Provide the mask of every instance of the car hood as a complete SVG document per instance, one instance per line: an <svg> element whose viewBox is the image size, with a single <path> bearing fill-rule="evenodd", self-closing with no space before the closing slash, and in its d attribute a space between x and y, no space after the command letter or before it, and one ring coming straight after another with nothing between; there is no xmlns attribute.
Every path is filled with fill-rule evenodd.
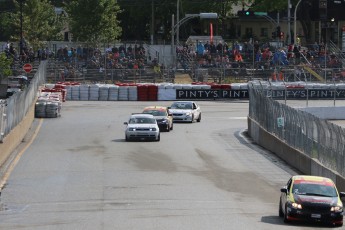
<svg viewBox="0 0 345 230"><path fill-rule="evenodd" d="M173 113L189 113L193 111L190 109L170 109L170 112Z"/></svg>
<svg viewBox="0 0 345 230"><path fill-rule="evenodd" d="M332 205L336 205L338 202L338 198L336 197L324 197L320 196L302 195L294 194L294 198L296 202L302 204L302 205L305 204L309 203L318 204Z"/></svg>
<svg viewBox="0 0 345 230"><path fill-rule="evenodd" d="M154 124L128 124L128 126L126 127L131 128L156 128L158 127Z"/></svg>

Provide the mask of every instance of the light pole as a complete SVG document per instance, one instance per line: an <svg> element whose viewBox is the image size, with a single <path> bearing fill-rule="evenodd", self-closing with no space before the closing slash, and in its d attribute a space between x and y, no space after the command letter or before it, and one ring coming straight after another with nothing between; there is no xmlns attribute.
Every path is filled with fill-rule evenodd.
<svg viewBox="0 0 345 230"><path fill-rule="evenodd" d="M176 19L177 25L180 20L179 17L179 10L180 0L177 0L177 6ZM179 25L177 26L176 37L176 45L179 45Z"/></svg>
<svg viewBox="0 0 345 230"><path fill-rule="evenodd" d="M151 45L153 45L154 41L154 0L152 0L151 5L151 26L150 31L151 29L150 33L151 31Z"/></svg>
<svg viewBox="0 0 345 230"><path fill-rule="evenodd" d="M291 0L288 0L288 17L287 15L288 19L287 17L288 21L288 32L287 30L288 42L287 40L289 46L291 43L291 23L290 25L291 21L290 23L291 13L290 11L291 7Z"/></svg>
<svg viewBox="0 0 345 230"><path fill-rule="evenodd" d="M20 52L19 55L22 55L23 47L23 1L25 0L21 0L19 1L20 5L20 44L19 42L20 47L18 48L20 48Z"/></svg>
<svg viewBox="0 0 345 230"><path fill-rule="evenodd" d="M297 10L299 5L302 0L299 0L297 4L296 5L294 12L294 44L296 44L297 37L296 32L297 34L297 20L296 22L297 18Z"/></svg>

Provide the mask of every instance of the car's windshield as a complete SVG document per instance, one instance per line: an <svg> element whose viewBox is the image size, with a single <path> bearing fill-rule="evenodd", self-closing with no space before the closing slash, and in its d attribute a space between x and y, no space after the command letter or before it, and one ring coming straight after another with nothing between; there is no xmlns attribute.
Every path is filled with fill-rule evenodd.
<svg viewBox="0 0 345 230"><path fill-rule="evenodd" d="M154 116L166 116L166 112L165 111L157 110L146 110L142 113L148 114L152 114Z"/></svg>
<svg viewBox="0 0 345 230"><path fill-rule="evenodd" d="M294 184L292 189L293 193L297 194L306 195L326 196L327 197L335 197L337 196L336 189L332 186L328 185L318 184L300 183L302 184Z"/></svg>
<svg viewBox="0 0 345 230"><path fill-rule="evenodd" d="M129 120L129 124L152 124L156 123L155 119L151 118L132 118Z"/></svg>
<svg viewBox="0 0 345 230"><path fill-rule="evenodd" d="M171 107L171 109L191 109L193 108L192 103L187 103L175 102L177 103L173 103Z"/></svg>

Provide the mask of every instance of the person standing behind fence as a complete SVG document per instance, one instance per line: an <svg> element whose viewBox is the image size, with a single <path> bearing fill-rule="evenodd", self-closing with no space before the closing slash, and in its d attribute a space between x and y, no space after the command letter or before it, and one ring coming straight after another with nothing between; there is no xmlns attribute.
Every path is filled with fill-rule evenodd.
<svg viewBox="0 0 345 230"><path fill-rule="evenodd" d="M205 48L201 41L198 41L197 44L197 54L198 58L204 57L203 56L205 52Z"/></svg>
<svg viewBox="0 0 345 230"><path fill-rule="evenodd" d="M210 44L210 53L212 57L216 57L215 56L217 52L217 49L214 43L212 41Z"/></svg>

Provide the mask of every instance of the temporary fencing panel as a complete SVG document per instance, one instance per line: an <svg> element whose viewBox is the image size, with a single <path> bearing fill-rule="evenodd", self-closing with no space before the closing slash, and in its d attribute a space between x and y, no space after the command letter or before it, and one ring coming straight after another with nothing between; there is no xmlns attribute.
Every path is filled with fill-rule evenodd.
<svg viewBox="0 0 345 230"><path fill-rule="evenodd" d="M99 84L99 100L102 101L108 101L109 99L109 85L105 84Z"/></svg>
<svg viewBox="0 0 345 230"><path fill-rule="evenodd" d="M71 88L71 100L77 101L80 100L80 85L72 85Z"/></svg>
<svg viewBox="0 0 345 230"><path fill-rule="evenodd" d="M27 113L29 109L37 99L37 94L39 87L45 83L46 67L46 61L42 61L36 72L34 77L31 80L29 86L22 91L21 92L17 92L10 97L6 99L6 104L4 109L2 104L0 107L0 114L1 112L0 120L1 124L0 125L1 128L0 139L1 142L5 136L22 121L24 117Z"/></svg>
<svg viewBox="0 0 345 230"><path fill-rule="evenodd" d="M93 84L95 85L90 85L89 90L89 100L92 101L98 101L99 99L99 93L100 95L99 89L99 85L97 84Z"/></svg>
<svg viewBox="0 0 345 230"><path fill-rule="evenodd" d="M148 88L148 100L151 101L157 101L158 99L157 95L158 93L158 86L156 85L149 85Z"/></svg>
<svg viewBox="0 0 345 230"><path fill-rule="evenodd" d="M111 101L115 101L119 100L119 86L115 85L109 85L109 96L108 100Z"/></svg>
<svg viewBox="0 0 345 230"><path fill-rule="evenodd" d="M136 101L138 100L138 96L137 85L129 85L128 88L128 100L131 101Z"/></svg>
<svg viewBox="0 0 345 230"><path fill-rule="evenodd" d="M79 97L81 101L88 101L90 97L90 86L88 85L80 85L79 90Z"/></svg>
<svg viewBox="0 0 345 230"><path fill-rule="evenodd" d="M122 84L120 84L119 87L119 95L118 100L121 101L127 101L129 100L128 93L128 85Z"/></svg>
<svg viewBox="0 0 345 230"><path fill-rule="evenodd" d="M137 88L138 86L138 92L137 90L138 96L138 101L148 101L148 85L144 85L146 84L142 85L138 85Z"/></svg>

